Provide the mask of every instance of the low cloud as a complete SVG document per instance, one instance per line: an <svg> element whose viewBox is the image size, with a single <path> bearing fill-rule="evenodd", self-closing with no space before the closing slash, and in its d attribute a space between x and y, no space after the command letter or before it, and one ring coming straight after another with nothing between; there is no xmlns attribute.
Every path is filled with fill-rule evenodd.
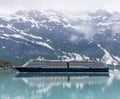
<svg viewBox="0 0 120 99"><path fill-rule="evenodd" d="M77 26L72 26L72 28L77 32L73 35L72 33L70 41L71 40L73 42L78 42L83 39L90 40L93 36L94 35L93 30L93 26L87 25L89 24L83 25L82 24Z"/></svg>
<svg viewBox="0 0 120 99"><path fill-rule="evenodd" d="M90 11L97 10L102 8L103 9L111 11L120 11L120 5L119 7L120 1L120 0L74 0L76 1L72 0L0 0L0 12L5 12L1 10L5 10L10 12L16 10L24 9L28 8L35 9L52 9L65 11L78 12L83 11L81 12Z"/></svg>
<svg viewBox="0 0 120 99"><path fill-rule="evenodd" d="M111 28L113 33L120 33L120 24L119 19L120 21L120 13L119 12L115 12L110 18L108 21L111 23Z"/></svg>

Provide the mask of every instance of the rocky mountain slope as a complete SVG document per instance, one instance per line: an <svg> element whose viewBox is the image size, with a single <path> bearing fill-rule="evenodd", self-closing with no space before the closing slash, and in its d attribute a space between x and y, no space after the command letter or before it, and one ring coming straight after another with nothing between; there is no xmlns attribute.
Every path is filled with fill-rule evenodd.
<svg viewBox="0 0 120 99"><path fill-rule="evenodd" d="M2 59L6 59L18 65L20 65L26 62L27 60L35 58L56 59L71 59L82 60L86 59L90 60L101 61L107 64L112 64L116 65L120 63L120 14L119 12L115 12L111 13L103 10L99 10L95 12L91 12L75 14L67 14L65 13L48 10L44 11L32 10L26 11L28 10L21 10L11 15L6 16L4 15L0 15L0 58Z"/></svg>

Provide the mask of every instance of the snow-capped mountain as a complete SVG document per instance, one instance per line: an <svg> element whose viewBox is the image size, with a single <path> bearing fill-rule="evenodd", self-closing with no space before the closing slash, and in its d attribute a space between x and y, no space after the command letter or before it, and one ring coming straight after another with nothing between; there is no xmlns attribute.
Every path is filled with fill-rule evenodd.
<svg viewBox="0 0 120 99"><path fill-rule="evenodd" d="M67 14L65 13L48 10L44 11L32 10L27 11L21 10L9 16L0 15L0 58L5 59L7 59L17 64L22 64L26 61L32 58L36 58L55 59L72 59L81 60L88 59L92 60L101 61L107 64L114 64L116 65L120 63L120 14L119 12L115 12L111 13L103 10L99 10L95 12L91 12L75 14Z"/></svg>

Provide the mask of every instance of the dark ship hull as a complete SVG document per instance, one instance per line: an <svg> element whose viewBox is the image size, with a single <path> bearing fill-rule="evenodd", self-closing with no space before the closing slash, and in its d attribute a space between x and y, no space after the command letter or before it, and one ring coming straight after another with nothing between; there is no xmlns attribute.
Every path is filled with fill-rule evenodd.
<svg viewBox="0 0 120 99"><path fill-rule="evenodd" d="M15 67L15 69L16 69L20 72L108 72L109 68L47 68L33 67Z"/></svg>

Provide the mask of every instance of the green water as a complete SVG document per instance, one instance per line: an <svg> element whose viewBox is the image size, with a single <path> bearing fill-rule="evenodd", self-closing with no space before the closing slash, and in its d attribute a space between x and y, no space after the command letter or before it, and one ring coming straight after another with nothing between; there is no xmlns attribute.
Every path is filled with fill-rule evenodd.
<svg viewBox="0 0 120 99"><path fill-rule="evenodd" d="M100 75L102 76L96 75L63 75L59 74L55 75L45 74L31 74L27 73L27 74L8 73L0 74L0 99L120 99L120 72L117 70L110 72L109 75Z"/></svg>

